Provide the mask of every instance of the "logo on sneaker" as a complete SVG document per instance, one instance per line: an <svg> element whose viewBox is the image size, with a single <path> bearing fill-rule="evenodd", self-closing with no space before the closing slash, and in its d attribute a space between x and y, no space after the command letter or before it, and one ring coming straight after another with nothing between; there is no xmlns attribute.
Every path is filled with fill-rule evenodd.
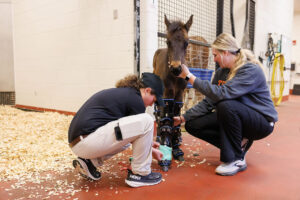
<svg viewBox="0 0 300 200"><path fill-rule="evenodd" d="M135 180L141 180L141 177L136 175L131 174L130 177L131 178Z"/></svg>
<svg viewBox="0 0 300 200"><path fill-rule="evenodd" d="M243 165L239 163L235 163L234 166L238 167L242 167Z"/></svg>

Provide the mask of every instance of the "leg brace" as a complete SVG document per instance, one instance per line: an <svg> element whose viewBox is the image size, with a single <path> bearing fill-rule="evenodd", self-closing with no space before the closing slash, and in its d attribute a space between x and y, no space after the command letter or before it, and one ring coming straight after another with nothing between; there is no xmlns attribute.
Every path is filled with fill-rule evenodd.
<svg viewBox="0 0 300 200"><path fill-rule="evenodd" d="M172 148L172 153L175 159L177 159L184 154L182 150L179 148L181 141L181 133L180 126L178 126L174 127L173 122L173 117L176 116L180 115L180 111L183 104L182 102L175 102L174 99L164 99L165 107L161 107L155 106L155 113L157 124L158 124L157 129L157 136L156 140L162 145L165 145ZM172 161L164 160L159 163L162 166L168 166L172 163L170 162Z"/></svg>
<svg viewBox="0 0 300 200"><path fill-rule="evenodd" d="M180 125L176 126L174 126L172 130L172 145L173 151L172 151L174 159L178 159L179 157L184 155L184 153L179 147L182 141L181 134L181 132ZM174 109L174 116L180 116L180 112L183 105L183 102L175 102Z"/></svg>

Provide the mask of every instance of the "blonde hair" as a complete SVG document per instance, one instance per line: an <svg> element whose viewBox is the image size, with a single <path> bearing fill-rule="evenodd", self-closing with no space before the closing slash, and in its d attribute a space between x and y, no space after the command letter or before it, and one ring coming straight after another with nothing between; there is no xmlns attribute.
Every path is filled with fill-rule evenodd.
<svg viewBox="0 0 300 200"><path fill-rule="evenodd" d="M236 74L239 68L241 67L248 62L250 62L259 66L260 66L263 71L264 71L263 65L260 61L256 59L254 54L250 50L246 49L241 49L236 40L231 34L225 33L223 33L218 36L214 42L213 41L212 48L213 48L220 52L228 51L236 56L235 66L232 68L230 70L227 80L231 80Z"/></svg>
<svg viewBox="0 0 300 200"><path fill-rule="evenodd" d="M122 88L127 87L136 88L134 89L138 90L142 88L146 88L145 87L141 80L135 75L127 75L127 76L120 80L115 84L116 88Z"/></svg>

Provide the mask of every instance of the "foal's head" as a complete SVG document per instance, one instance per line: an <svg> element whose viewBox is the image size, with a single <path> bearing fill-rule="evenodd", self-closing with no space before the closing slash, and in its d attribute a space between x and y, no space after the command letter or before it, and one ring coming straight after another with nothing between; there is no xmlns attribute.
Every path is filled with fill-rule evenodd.
<svg viewBox="0 0 300 200"><path fill-rule="evenodd" d="M189 19L185 24L180 21L178 21L170 22L165 15L165 23L167 27L167 39L169 66L172 73L177 76L181 73L181 65L184 60L185 55L188 44L188 32L193 22L193 15L191 15Z"/></svg>

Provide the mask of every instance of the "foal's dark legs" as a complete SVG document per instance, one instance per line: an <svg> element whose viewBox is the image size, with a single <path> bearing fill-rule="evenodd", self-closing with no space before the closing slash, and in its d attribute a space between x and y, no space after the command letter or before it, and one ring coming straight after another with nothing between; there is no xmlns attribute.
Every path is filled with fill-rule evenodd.
<svg viewBox="0 0 300 200"><path fill-rule="evenodd" d="M184 161L184 157L183 159L184 152L179 148L181 140L181 130L180 125L176 126L173 126L172 137L172 152L174 159L181 161ZM180 112L183 105L183 102L175 102L174 107L174 116L180 116Z"/></svg>

